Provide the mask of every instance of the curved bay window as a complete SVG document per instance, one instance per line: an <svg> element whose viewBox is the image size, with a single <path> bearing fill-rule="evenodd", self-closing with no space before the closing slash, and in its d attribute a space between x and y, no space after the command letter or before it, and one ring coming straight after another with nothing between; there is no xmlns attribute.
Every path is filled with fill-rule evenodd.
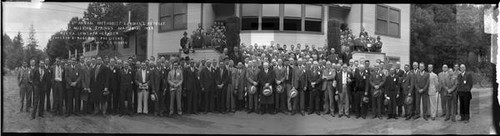
<svg viewBox="0 0 500 136"><path fill-rule="evenodd" d="M240 9L242 30L254 30L263 31L270 30L284 32L296 31L303 32L323 32L323 5L297 4L241 4Z"/></svg>

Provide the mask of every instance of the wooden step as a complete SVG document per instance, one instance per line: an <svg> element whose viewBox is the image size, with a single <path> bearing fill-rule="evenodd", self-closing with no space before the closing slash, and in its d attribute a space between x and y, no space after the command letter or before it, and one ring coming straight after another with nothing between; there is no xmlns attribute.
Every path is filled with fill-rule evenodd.
<svg viewBox="0 0 500 136"><path fill-rule="evenodd" d="M195 49L195 53L184 54L183 52L181 55L181 57L185 57L188 56L195 61L199 61L204 59L207 60L214 60L212 59L218 60L220 55L222 54L217 51L218 50L212 49Z"/></svg>

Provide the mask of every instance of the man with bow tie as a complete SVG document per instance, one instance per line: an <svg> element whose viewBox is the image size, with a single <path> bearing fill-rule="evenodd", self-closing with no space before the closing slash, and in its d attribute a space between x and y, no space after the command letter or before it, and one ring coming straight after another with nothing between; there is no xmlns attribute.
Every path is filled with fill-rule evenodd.
<svg viewBox="0 0 500 136"><path fill-rule="evenodd" d="M470 118L470 101L472 98L471 89L473 85L473 81L472 74L468 72L466 72L466 67L464 64L460 64L460 73L458 74L457 81L457 93L459 98L460 104L460 114L461 118L460 121L465 121L463 122L468 123Z"/></svg>

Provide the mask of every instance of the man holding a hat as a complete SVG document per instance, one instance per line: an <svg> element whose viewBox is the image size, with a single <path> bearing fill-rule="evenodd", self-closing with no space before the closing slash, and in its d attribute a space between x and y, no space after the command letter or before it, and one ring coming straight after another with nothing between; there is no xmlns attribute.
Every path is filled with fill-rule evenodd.
<svg viewBox="0 0 500 136"><path fill-rule="evenodd" d="M310 84L311 90L310 88L309 110L309 114L311 114L315 112L319 115L320 109L320 101L321 97L319 97L319 93L321 85L321 70L320 70L318 65L319 65L317 61L313 61L313 65L311 70L305 72L308 80L307 80Z"/></svg>
<svg viewBox="0 0 500 136"><path fill-rule="evenodd" d="M389 75L387 76L384 84L385 92L384 94L385 98L389 100L388 109L388 118L386 119L390 119L392 118L397 119L396 112L396 98L400 97L399 94L399 88L398 83L400 82L399 79L395 73L395 69L394 68L390 68L389 73Z"/></svg>
<svg viewBox="0 0 500 136"><path fill-rule="evenodd" d="M324 106L325 114L329 114L330 113L333 117L334 115L334 92L333 83L335 79L336 75L335 69L333 67L331 62L329 61L326 62L326 67L323 71L322 74L323 84L323 88L325 93L324 98Z"/></svg>
<svg viewBox="0 0 500 136"><path fill-rule="evenodd" d="M269 64L268 62L264 62L263 65L263 70L259 72L258 77L258 81L260 86L261 84L261 88L262 92L258 92L261 93L260 101L262 105L263 109L263 112L270 113L272 109L271 105L274 103L274 98L275 90L272 86L275 80L275 75L274 71L269 68ZM270 92L266 93L267 88L268 90L269 88ZM272 111L272 113L275 113L275 111Z"/></svg>
<svg viewBox="0 0 500 136"><path fill-rule="evenodd" d="M382 102L383 98L382 91L382 86L385 82L386 79L385 78L382 71L382 69L377 62L374 65L374 69L377 70L373 73L371 73L370 80L370 84L372 87L372 108L375 113L375 116L372 118L377 118L382 119L381 110L382 112Z"/></svg>
<svg viewBox="0 0 500 136"><path fill-rule="evenodd" d="M357 115L356 118L362 117L364 119L366 118L367 110L367 104L365 104L362 100L363 96L367 96L369 92L370 83L369 82L369 70L365 69L365 65L364 64L360 64L358 69L354 74L355 85L354 86L354 98L353 100L354 106L353 108Z"/></svg>
<svg viewBox="0 0 500 136"><path fill-rule="evenodd" d="M415 76L413 72L413 71L410 70L410 65L408 64L406 64L404 68L405 72L403 75L401 79L401 83L403 95L399 97L404 97L405 101L404 102L405 115L406 119L404 120L409 120L413 114L413 102L411 103L407 103L406 101L407 97L409 97L413 98L412 94L413 95L414 95L412 89L413 91L413 76Z"/></svg>
<svg viewBox="0 0 500 136"><path fill-rule="evenodd" d="M345 115L349 118L350 118L349 111L350 110L349 105L349 97L350 85L352 81L353 76L352 75L349 71L347 65L348 64L344 64L343 63L341 72L337 75L335 76L337 77L336 80L337 89L336 94L340 95L339 96L338 106L339 108L339 118L343 116L341 115Z"/></svg>
<svg viewBox="0 0 500 136"><path fill-rule="evenodd" d="M249 66L251 67L247 68L246 75L246 77L248 82L247 86L248 96L248 113L255 112L259 112L260 106L258 102L259 94L260 94L258 90L261 90L259 89L259 85L258 74L260 73L260 69L257 67L257 63L259 63L255 60L251 61L250 60Z"/></svg>

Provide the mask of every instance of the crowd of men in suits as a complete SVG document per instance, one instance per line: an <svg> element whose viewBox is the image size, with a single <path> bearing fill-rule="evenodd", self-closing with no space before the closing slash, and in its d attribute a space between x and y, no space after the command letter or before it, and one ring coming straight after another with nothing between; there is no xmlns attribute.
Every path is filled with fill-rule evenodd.
<svg viewBox="0 0 500 136"><path fill-rule="evenodd" d="M225 113L240 111L261 114L307 114L322 114L348 118L352 116L365 119L369 113L380 119L386 115L388 119L402 117L407 120L422 118L426 120L437 118L439 109L446 120L456 121L455 117L459 112L462 121L469 122L469 106L473 82L471 73L467 72L464 64L454 64L452 69L443 64L440 74L433 73L434 65L414 62L410 65L406 64L402 70L399 62L388 64L379 60L372 62L363 59L357 60L349 59L335 53L335 49L311 48L307 46L303 49L299 45L288 48L277 45L269 47L247 46L235 47L232 54L223 54L219 60L205 60L195 61L188 59L174 57L168 60L163 57L157 60L153 57L144 61L135 61L132 57L127 60L104 57L97 57L62 60L57 57L53 65L49 65L49 59L39 61L31 60L19 70L18 80L21 98L21 111L32 112L32 118L44 115L45 110L57 116L84 115L92 114L131 115L147 114L157 116L167 116L188 114Z"/></svg>

